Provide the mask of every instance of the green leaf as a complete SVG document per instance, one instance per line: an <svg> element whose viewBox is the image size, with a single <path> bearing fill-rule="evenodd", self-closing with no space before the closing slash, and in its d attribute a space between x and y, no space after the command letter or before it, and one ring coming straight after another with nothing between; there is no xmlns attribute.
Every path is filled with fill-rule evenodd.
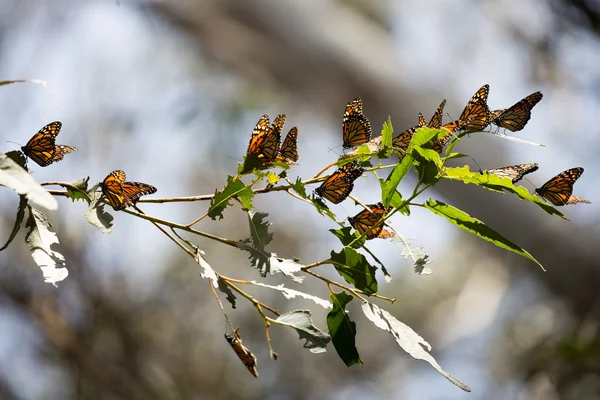
<svg viewBox="0 0 600 400"><path fill-rule="evenodd" d="M211 219L216 220L216 218L223 219L223 212L227 207L232 205L231 199L236 196L241 201L243 209L249 210L253 208L252 201L254 194L249 186L246 186L240 179L236 179L229 175L227 179L227 184L222 191L215 191L215 194L209 206L208 215Z"/></svg>
<svg viewBox="0 0 600 400"><path fill-rule="evenodd" d="M445 157L447 161L448 160L461 158L468 157L468 155L460 153L452 153Z"/></svg>
<svg viewBox="0 0 600 400"><path fill-rule="evenodd" d="M494 244L494 245L522 256L531 260L537 264L545 271L542 265L526 251L520 247L504 237L481 221L472 217L463 211L439 201L430 199L426 201L425 207L437 215L444 217L451 223L466 231L474 234L482 239Z"/></svg>
<svg viewBox="0 0 600 400"><path fill-rule="evenodd" d="M441 131L423 127L417 130L413 137L405 155L385 181L382 186L382 201L386 207L389 206L400 182L408 172L415 161L415 153L414 149L422 146L427 143Z"/></svg>
<svg viewBox="0 0 600 400"><path fill-rule="evenodd" d="M68 275L68 271L65 267L65 259L63 255L58 252L51 249L51 245L59 243L56 233L49 231L52 226L48 218L41 211L29 206L29 217L25 226L29 229L25 237L25 241L31 252L32 258L42 271L45 282L54 284L65 279Z"/></svg>
<svg viewBox="0 0 600 400"><path fill-rule="evenodd" d="M362 309L366 317L374 323L376 327L388 332L393 336L400 347L415 359L424 360L434 367L435 370L442 375L452 383L466 392L471 392L470 388L452 375L444 371L434 358L429 353L431 346L419 335L414 330L397 319L388 312L369 302L363 302Z"/></svg>
<svg viewBox="0 0 600 400"><path fill-rule="evenodd" d="M277 174L274 173L269 171L270 172L267 172L268 183L272 185L276 184L279 182L280 178Z"/></svg>
<svg viewBox="0 0 600 400"><path fill-rule="evenodd" d="M27 201L25 196L21 195L14 225L13 224L13 229L6 243L0 250L1 251L5 250L14 239L19 231L23 221L24 217L25 209L27 205Z"/></svg>
<svg viewBox="0 0 600 400"><path fill-rule="evenodd" d="M496 192L509 192L515 194L523 200L534 202L546 212L551 215L557 215L565 219L567 218L559 211L538 197L530 193L527 189L522 186L515 187L510 178L501 177L491 174L484 174L470 171L468 166L453 168L445 168L442 178L452 180L461 181L466 184L474 184Z"/></svg>
<svg viewBox="0 0 600 400"><path fill-rule="evenodd" d="M376 268L368 263L365 257L353 249L345 246L339 253L332 251L330 255L334 265L339 274L349 283L368 294L373 294L377 292L378 286L375 275Z"/></svg>
<svg viewBox="0 0 600 400"><path fill-rule="evenodd" d="M305 186L300 177L297 177L296 181L294 183L290 183L290 187L299 195L303 198L308 198Z"/></svg>
<svg viewBox="0 0 600 400"><path fill-rule="evenodd" d="M343 291L339 293L332 293L330 297L333 304L333 309L327 314L327 323L332 342L337 353L347 366L355 364L363 365L363 361L361 360L357 350L355 341L356 333L356 326L355 322L351 320L345 309L346 305L354 298Z"/></svg>
<svg viewBox="0 0 600 400"><path fill-rule="evenodd" d="M335 215L328 207L319 197L313 196L311 200L316 209L319 214L328 216L330 218L334 221L336 221Z"/></svg>
<svg viewBox="0 0 600 400"><path fill-rule="evenodd" d="M79 191L71 188L67 186L67 197L73 200L71 201L80 200L89 201L87 194L88 188L89 177L78 179L69 184L80 189Z"/></svg>
<svg viewBox="0 0 600 400"><path fill-rule="evenodd" d="M342 243L344 246L348 246L356 240L360 235L356 232L351 232L352 228L350 227L344 227L340 229L330 229L329 231L335 235ZM352 246L354 248L360 248L365 244L366 240L366 236L363 236L360 240L356 241Z"/></svg>
<svg viewBox="0 0 600 400"><path fill-rule="evenodd" d="M256 169L261 169L263 166L263 161L257 156L259 155L254 153L252 154L247 154L244 158L243 163L238 164L238 175L241 175L249 173Z"/></svg>
<svg viewBox="0 0 600 400"><path fill-rule="evenodd" d="M14 161L5 153L0 153L0 185L13 189L18 195L25 195L30 202L38 205L48 210L55 210L59 207L56 199L51 195L41 186L33 178L26 170Z"/></svg>
<svg viewBox="0 0 600 400"><path fill-rule="evenodd" d="M388 120L383 124L383 128L381 133L382 139L382 146L385 148L391 148L392 144L393 128L390 115L389 117L388 115Z"/></svg>
<svg viewBox="0 0 600 400"><path fill-rule="evenodd" d="M110 213L106 212L104 208L107 205L101 201L102 197L102 193L89 190L88 195L91 200L87 210L84 215L90 224L100 229L105 233L110 233L114 227L114 217Z"/></svg>
<svg viewBox="0 0 600 400"><path fill-rule="evenodd" d="M400 213L405 215L410 216L410 209L408 205L409 204L404 204L404 202L400 193L396 190L391 196L391 200L389 204L389 206L395 209L401 207L399 210ZM380 186L383 192L383 186L385 182L383 179L378 179Z"/></svg>
<svg viewBox="0 0 600 400"><path fill-rule="evenodd" d="M301 297L305 299L310 300L323 307L327 309L332 309L332 304L328 301L323 299L303 292L287 288L282 284L275 286L265 284L254 281L249 282L253 285L272 289L280 292L288 299L293 299L297 297Z"/></svg>
<svg viewBox="0 0 600 400"><path fill-rule="evenodd" d="M296 310L280 315L275 321L280 324L293 328L297 331L301 340L306 340L303 347L308 349L313 353L318 354L326 351L326 346L331 339L328 334L318 329L313 323L310 310Z"/></svg>

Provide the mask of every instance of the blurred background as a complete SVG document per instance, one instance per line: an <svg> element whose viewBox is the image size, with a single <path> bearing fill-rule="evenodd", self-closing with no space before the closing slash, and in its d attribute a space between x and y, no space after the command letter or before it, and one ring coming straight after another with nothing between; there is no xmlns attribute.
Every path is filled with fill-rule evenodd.
<svg viewBox="0 0 600 400"><path fill-rule="evenodd" d="M358 327L358 348L365 365L346 368L329 345L327 353L315 355L304 349L295 331L276 327L270 330L279 361L269 360L262 321L254 309L241 299L230 315L259 361L259 380L247 373L223 337L227 327L205 280L199 278L199 267L148 222L115 212L115 230L105 235L84 220L85 204L59 198L59 211L49 213L61 243L55 248L66 256L70 276L56 289L44 283L23 242L23 232L0 257L0 398L5 399L582 399L600 399L600 271L598 267L597 158L597 111L600 106L600 3L593 0L406 1L365 0L164 0L146 1L4 0L0 6L0 79L38 78L50 82L50 89L23 83L0 88L0 119L4 139L24 144L42 126L57 119L64 123L58 142L80 148L50 168L33 167L37 181L69 181L88 176L96 183L114 169L125 169L129 179L156 185L160 197L207 194L222 186L244 156L252 129L261 114L287 113L287 129L298 125L300 159L289 175L309 178L341 153L341 119L345 103L360 95L376 133L390 115L397 133L415 124L420 111L428 120L442 99L447 98L445 123L458 116L471 95L485 83L490 84L490 108L505 108L538 89L545 95L525 129L513 135L548 147L521 145L486 134L474 134L455 149L474 158L484 169L537 161L541 169L522 183L531 190L568 167L583 166L586 170L573 192L594 204L563 207L570 222L545 214L535 205L458 183L443 182L425 194L462 208L525 248L547 268L546 274L532 263L468 235L423 210L391 220L397 230L425 248L432 260L433 275L417 276L398 244L375 240L371 246L395 278L388 286L379 274L380 294L399 298L395 304L377 303L431 342L437 362L472 388L473 394L463 393L423 362L412 359L398 347L390 335L373 327L363 316L356 298L348 307ZM327 230L335 226L307 205L281 193L257 196L255 209L269 213L275 238L268 250L309 263L326 258L340 244ZM193 237L214 269L232 278L260 279L243 252ZM208 203L141 204L145 212L184 224L205 213ZM231 239L248 237L245 215L230 208L221 222L203 221L196 228ZM316 325L326 331L325 311L308 302L285 300L279 293L247 290L282 312L311 307ZM9 190L0 191L1 237L8 238L19 199ZM323 282L307 277L302 286L277 276L263 280L328 297ZM357 180L354 194L366 203L378 201L379 187L372 177ZM332 208L341 220L360 209L348 201ZM453 163L475 167L469 157ZM335 278L328 265L319 272ZM17 146L3 141L3 152ZM410 178L399 189L411 190Z"/></svg>

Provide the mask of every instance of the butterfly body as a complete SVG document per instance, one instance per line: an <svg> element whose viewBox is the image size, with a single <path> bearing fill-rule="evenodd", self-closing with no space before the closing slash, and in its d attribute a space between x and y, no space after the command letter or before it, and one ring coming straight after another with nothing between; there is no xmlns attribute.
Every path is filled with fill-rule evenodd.
<svg viewBox="0 0 600 400"><path fill-rule="evenodd" d="M354 100L347 104L343 117L343 148L350 148L369 142L372 135L372 131L370 122L363 112L363 108L362 99L357 97Z"/></svg>
<svg viewBox="0 0 600 400"><path fill-rule="evenodd" d="M141 196L154 193L158 190L153 186L139 182L125 182L126 174L120 170L115 170L108 175L100 185L103 193L114 210L121 210L129 206L133 206Z"/></svg>
<svg viewBox="0 0 600 400"><path fill-rule="evenodd" d="M513 184L517 182L522 179L524 175L531 173L538 170L538 163L528 163L524 164L515 165L494 169L489 169L481 171L481 173L485 172L488 174L494 175L511 179Z"/></svg>
<svg viewBox="0 0 600 400"><path fill-rule="evenodd" d="M67 154L78 150L74 147L65 145L56 145L55 140L60 132L62 125L58 120L45 126L41 129L30 139L26 145L21 147L21 149L25 155L41 166L44 167L63 159L65 154Z"/></svg>
<svg viewBox="0 0 600 400"><path fill-rule="evenodd" d="M348 197L353 188L353 182L362 175L365 169L358 167L356 162L352 162L341 167L328 177L315 191L317 195L326 199L335 204L339 204Z"/></svg>
<svg viewBox="0 0 600 400"><path fill-rule="evenodd" d="M560 206L579 203L590 203L588 200L578 197L572 195L573 188L574 184L583 173L584 169L580 167L576 167L562 172L548 181L541 187L535 189L536 193L541 197L556 206Z"/></svg>

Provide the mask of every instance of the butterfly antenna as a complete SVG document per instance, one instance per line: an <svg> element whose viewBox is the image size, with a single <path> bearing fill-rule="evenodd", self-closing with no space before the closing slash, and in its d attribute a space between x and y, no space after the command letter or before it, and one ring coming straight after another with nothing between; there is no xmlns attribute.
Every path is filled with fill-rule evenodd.
<svg viewBox="0 0 600 400"><path fill-rule="evenodd" d="M19 146L23 146L19 143L15 142L9 140L5 141L11 143L18 145Z"/></svg>
<svg viewBox="0 0 600 400"><path fill-rule="evenodd" d="M534 184L525 177L522 178L529 183L529 185L530 183L535 190L536 186L535 184Z"/></svg>
<svg viewBox="0 0 600 400"><path fill-rule="evenodd" d="M474 158L472 158L472 159L478 167L479 168L479 172L482 172L482 170L480 166Z"/></svg>

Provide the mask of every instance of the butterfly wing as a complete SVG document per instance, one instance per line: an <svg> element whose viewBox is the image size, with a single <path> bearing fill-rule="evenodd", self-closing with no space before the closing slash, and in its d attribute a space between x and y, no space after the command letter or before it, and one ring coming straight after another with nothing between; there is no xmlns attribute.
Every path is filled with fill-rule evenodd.
<svg viewBox="0 0 600 400"><path fill-rule="evenodd" d="M260 154L263 143L264 142L268 132L270 123L268 115L265 114L260 118L255 127L253 131L247 151L247 154Z"/></svg>
<svg viewBox="0 0 600 400"><path fill-rule="evenodd" d="M343 118L343 148L349 148L369 142L372 132L370 122L367 117L363 114L363 108L362 101L360 98L356 98L346 106Z"/></svg>
<svg viewBox="0 0 600 400"><path fill-rule="evenodd" d="M123 184L125 183L126 175L123 171L119 170L115 170L110 173L104 180L100 185L103 193L114 210L121 210L127 206L124 202L125 198L123 192Z"/></svg>
<svg viewBox="0 0 600 400"><path fill-rule="evenodd" d="M472 97L464 109L458 121L459 129L463 130L466 132L474 132L481 131L490 124L490 111L487 104L487 100L489 93L489 85L486 84L481 87Z"/></svg>
<svg viewBox="0 0 600 400"><path fill-rule="evenodd" d="M490 169L486 170L487 173L502 177L508 178L512 180L513 184L517 182L522 179L525 175L533 172L539 169L537 163L528 163L526 164L515 165L494 169Z"/></svg>
<svg viewBox="0 0 600 400"><path fill-rule="evenodd" d="M138 182L123 182L123 198L124 196L123 205L128 206L134 205L141 196L155 193L158 189L155 187L144 183Z"/></svg>
<svg viewBox="0 0 600 400"><path fill-rule="evenodd" d="M292 127L288 133L281 147L280 154L284 159L289 160L293 162L297 162L299 158L299 154L298 152L297 145L298 131L296 127Z"/></svg>
<svg viewBox="0 0 600 400"><path fill-rule="evenodd" d="M54 121L40 129L28 142L25 146L21 147L24 154L38 164L43 167L47 166L58 160L54 160L56 150L55 139L59 133L62 126L62 123L58 121Z"/></svg>
<svg viewBox="0 0 600 400"><path fill-rule="evenodd" d="M52 159L52 162L56 162L62 160L64 157L64 155L78 150L78 149L72 146L62 145L56 145L55 148L55 153Z"/></svg>
<svg viewBox="0 0 600 400"><path fill-rule="evenodd" d="M536 193L556 206L578 203L575 199L572 200L572 192L575 181L580 177L584 170L583 168L579 167L564 171L551 179L540 188L535 189ZM572 203L568 201L573 201Z"/></svg>
<svg viewBox="0 0 600 400"><path fill-rule="evenodd" d="M454 136L452 134L448 134L440 139L430 141L430 143L434 150L439 154L441 154L446 144L451 141Z"/></svg>
<svg viewBox="0 0 600 400"><path fill-rule="evenodd" d="M353 188L353 183L357 178L361 176L364 171L361 167L357 168L357 163L353 162L341 167L326 179L315 191L317 195L326 199L335 204L339 204L348 197Z"/></svg>
<svg viewBox="0 0 600 400"><path fill-rule="evenodd" d="M227 341L231 346L234 351L238 357L244 365L253 376L258 377L257 363L257 359L252 352L249 351L242 343L242 341L237 332L235 332L235 335L226 334L224 335Z"/></svg>
<svg viewBox="0 0 600 400"><path fill-rule="evenodd" d="M581 203L590 204L592 203L588 200L584 199L580 197L574 196L569 196L571 197L567 200L566 205Z"/></svg>
<svg viewBox="0 0 600 400"><path fill-rule="evenodd" d="M401 160L404 156L409 146L413 136L419 127L420 126L415 126L403 132L397 136L392 139L392 149L394 154Z"/></svg>
<svg viewBox="0 0 600 400"><path fill-rule="evenodd" d="M440 129L442 125L443 119L443 111L446 103L446 99L444 99L441 103L436 111L432 117L428 125L427 126L433 129Z"/></svg>
<svg viewBox="0 0 600 400"><path fill-rule="evenodd" d="M418 116L418 126L421 127L427 126L426 120L425 119L422 113L419 113Z"/></svg>
<svg viewBox="0 0 600 400"><path fill-rule="evenodd" d="M542 92L536 92L521 100L506 110L495 110L491 115L492 123L502 128L508 129L513 132L520 131L525 127L531 116L531 110L543 97Z"/></svg>
<svg viewBox="0 0 600 400"><path fill-rule="evenodd" d="M281 140L281 133L287 117L283 114L277 116L270 127L267 132L264 140L261 144L260 149L260 156L269 161L275 159L279 152Z"/></svg>
<svg viewBox="0 0 600 400"><path fill-rule="evenodd" d="M361 235L366 234L366 239L369 240L379 237L383 230L383 224L374 228L372 227L376 224L385 216L386 210L381 202L373 205L367 205L368 209L363 210L353 217L348 218L348 220L354 229Z"/></svg>

